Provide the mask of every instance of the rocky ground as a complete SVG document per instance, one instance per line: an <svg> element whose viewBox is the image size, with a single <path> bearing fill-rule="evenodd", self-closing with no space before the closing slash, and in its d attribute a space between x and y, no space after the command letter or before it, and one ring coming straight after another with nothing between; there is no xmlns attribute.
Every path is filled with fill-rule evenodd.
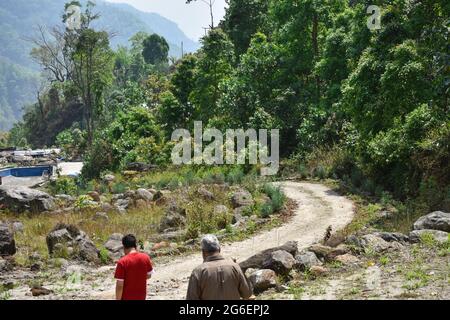
<svg viewBox="0 0 450 320"><path fill-rule="evenodd" d="M395 233L385 233L369 229L345 236L335 232L341 230L354 219L355 209L352 202L322 185L311 183L285 182L280 184L285 194L298 206L288 222L273 229L263 231L251 238L223 245L224 256L238 259L259 299L449 299L449 249L450 213L436 212L423 217L414 224L414 231L407 235ZM41 269L38 260L35 267L25 268L14 267L14 258L0 259L0 299L112 299L114 295L113 263L98 268L98 252L84 232L63 224L54 228L47 238L48 250L62 250L57 246L61 239L84 261L58 258L50 260L48 267ZM149 299L184 299L188 278L193 268L202 262L200 254L187 252L177 256L160 256L154 260L156 272L149 285ZM12 234L5 229L0 234L0 249L13 255ZM237 210L253 199L243 190L233 193L231 202ZM176 210L169 210L169 214L161 222L160 229L170 233L171 221L182 219L183 213ZM105 246L109 252L120 256L120 235L112 235ZM200 190L196 193L205 198L212 197L208 190ZM243 221L234 221L237 227Z"/></svg>

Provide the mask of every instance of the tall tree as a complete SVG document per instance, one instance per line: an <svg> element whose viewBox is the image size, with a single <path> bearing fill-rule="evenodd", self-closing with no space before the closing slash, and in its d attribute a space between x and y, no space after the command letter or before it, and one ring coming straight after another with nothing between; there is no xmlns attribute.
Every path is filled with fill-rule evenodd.
<svg viewBox="0 0 450 320"><path fill-rule="evenodd" d="M152 34L146 38L143 42L143 49L142 54L146 62L153 65L157 65L168 62L168 58L169 46L165 38L156 34Z"/></svg>

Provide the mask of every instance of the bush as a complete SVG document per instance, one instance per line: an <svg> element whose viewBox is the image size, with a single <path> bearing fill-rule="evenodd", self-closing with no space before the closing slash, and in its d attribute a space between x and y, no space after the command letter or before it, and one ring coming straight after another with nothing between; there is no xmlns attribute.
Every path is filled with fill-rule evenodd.
<svg viewBox="0 0 450 320"><path fill-rule="evenodd" d="M77 195L78 191L78 186L77 188L76 180L70 177L61 177L56 180L57 181L52 181L49 186L50 188L50 192L55 195L57 194L61 194L72 195L72 196Z"/></svg>

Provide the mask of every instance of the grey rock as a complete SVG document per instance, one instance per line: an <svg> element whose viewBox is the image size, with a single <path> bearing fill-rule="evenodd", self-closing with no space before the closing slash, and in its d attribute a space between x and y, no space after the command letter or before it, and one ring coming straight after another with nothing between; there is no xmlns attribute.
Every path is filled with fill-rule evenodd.
<svg viewBox="0 0 450 320"><path fill-rule="evenodd" d="M169 211L162 219L160 223L159 230L162 231L172 228L176 228L177 229L182 227L185 226L186 222L186 218L181 214L177 212L173 211Z"/></svg>
<svg viewBox="0 0 450 320"><path fill-rule="evenodd" d="M116 208L120 211L123 210L121 211L125 210L125 211L130 208L132 202L130 198L127 198L123 199L118 199L114 204Z"/></svg>
<svg viewBox="0 0 450 320"><path fill-rule="evenodd" d="M25 187L10 187L4 186L0 188L0 203L4 205L4 207L15 213L22 213L28 211L34 213L38 213L46 211L52 211L55 207L54 198L48 194L44 192L37 190Z"/></svg>
<svg viewBox="0 0 450 320"><path fill-rule="evenodd" d="M92 201L99 202L101 201L99 193L95 191L91 191L86 194L91 197L94 200Z"/></svg>
<svg viewBox="0 0 450 320"><path fill-rule="evenodd" d="M445 243L450 240L449 239L449 233L443 231L437 230L428 230L424 229L426 230L414 230L410 232L409 237L411 242L416 243L420 242L424 234L428 234L432 235L435 241L441 244Z"/></svg>
<svg viewBox="0 0 450 320"><path fill-rule="evenodd" d="M388 242L407 242L409 241L409 237L407 235L400 233L381 232L377 232L372 234L376 235L375 236L379 237Z"/></svg>
<svg viewBox="0 0 450 320"><path fill-rule="evenodd" d="M14 238L14 234L10 231L9 226L6 224L0 224L0 256L11 256L15 254L16 252L16 247Z"/></svg>
<svg viewBox="0 0 450 320"><path fill-rule="evenodd" d="M0 257L0 273L3 272L7 272L12 271L14 267L12 263L8 260L4 259Z"/></svg>
<svg viewBox="0 0 450 320"><path fill-rule="evenodd" d="M292 270L296 262L294 258L289 252L281 250L273 252L263 261L262 268L265 269L270 269L276 272L277 274L286 275Z"/></svg>
<svg viewBox="0 0 450 320"><path fill-rule="evenodd" d="M309 270L312 266L316 266L316 265L320 266L324 264L319 260L314 252L308 251L297 254L295 257L296 262L295 263L294 268L299 270L302 271Z"/></svg>
<svg viewBox="0 0 450 320"><path fill-rule="evenodd" d="M249 191L243 189L233 193L231 197L231 202L233 206L233 208L237 208L241 207L252 206L254 203L253 197Z"/></svg>
<svg viewBox="0 0 450 320"><path fill-rule="evenodd" d="M153 194L149 191L145 189L141 188L137 190L136 189L135 195L136 199L141 199L147 201L152 201L153 199Z"/></svg>
<svg viewBox="0 0 450 320"><path fill-rule="evenodd" d="M414 230L424 230L426 229L430 230L438 230L446 232L450 232L450 213L440 211L436 211L429 214L418 219L414 224Z"/></svg>
<svg viewBox="0 0 450 320"><path fill-rule="evenodd" d="M58 194L60 195L56 195L55 198L64 202L69 203L73 203L76 199L73 197L69 195L63 194Z"/></svg>
<svg viewBox="0 0 450 320"><path fill-rule="evenodd" d="M285 251L289 253L294 257L298 252L298 246L296 241L290 241L283 245L278 247L267 249L251 257L244 261L239 264L244 273L248 268L263 269L263 264L265 260L269 259L272 253L278 251Z"/></svg>
<svg viewBox="0 0 450 320"><path fill-rule="evenodd" d="M277 276L275 272L273 270L269 269L264 269L262 270L256 270L251 273L248 277L248 280L253 290L256 294L263 292L271 288L273 288L277 287Z"/></svg>
<svg viewBox="0 0 450 320"><path fill-rule="evenodd" d="M216 205L214 209L214 213L217 215L221 215L229 213L228 212L228 208L224 205Z"/></svg>
<svg viewBox="0 0 450 320"><path fill-rule="evenodd" d="M22 222L19 222L17 221L12 223L12 229L14 233L20 233L24 231L24 226Z"/></svg>
<svg viewBox="0 0 450 320"><path fill-rule="evenodd" d="M214 194L206 189L205 187L200 187L197 191L199 195L203 197L205 200L209 200L210 201L215 199Z"/></svg>
<svg viewBox="0 0 450 320"><path fill-rule="evenodd" d="M73 254L77 258L90 262L99 263L99 251L85 233L73 225L68 225L60 223L48 234L46 239L47 245L50 255L53 255L55 251L63 246L68 247L69 254Z"/></svg>
<svg viewBox="0 0 450 320"><path fill-rule="evenodd" d="M103 181L106 182L112 182L117 178L113 175L110 174L106 175L103 177Z"/></svg>
<svg viewBox="0 0 450 320"><path fill-rule="evenodd" d="M109 217L107 213L105 212L98 212L93 216L93 220L98 221L105 221L103 222L109 221Z"/></svg>

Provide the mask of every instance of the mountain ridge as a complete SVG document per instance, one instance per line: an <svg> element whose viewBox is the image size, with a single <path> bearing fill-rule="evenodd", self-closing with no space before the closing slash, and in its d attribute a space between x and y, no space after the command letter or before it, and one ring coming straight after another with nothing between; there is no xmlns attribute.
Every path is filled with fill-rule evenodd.
<svg viewBox="0 0 450 320"><path fill-rule="evenodd" d="M35 90L30 90L39 86L38 81L40 68L31 58L29 54L33 46L27 39L36 35L37 27L41 25L49 28L53 26L62 24L61 17L64 11L64 5L69 0L1 0L0 6L0 131L9 130L15 122L21 119L23 107L35 101ZM95 11L100 13L100 18L92 25L97 29L102 29L114 33L114 37L111 38L111 47L129 46L128 40L139 31L150 33L156 33L165 37L170 46L169 56L181 57L181 42L185 52L193 52L199 48L199 44L186 36L176 23L155 13L141 11L127 4L96 1ZM85 4L87 0L81 0L81 4ZM21 93L17 88L24 88Z"/></svg>

